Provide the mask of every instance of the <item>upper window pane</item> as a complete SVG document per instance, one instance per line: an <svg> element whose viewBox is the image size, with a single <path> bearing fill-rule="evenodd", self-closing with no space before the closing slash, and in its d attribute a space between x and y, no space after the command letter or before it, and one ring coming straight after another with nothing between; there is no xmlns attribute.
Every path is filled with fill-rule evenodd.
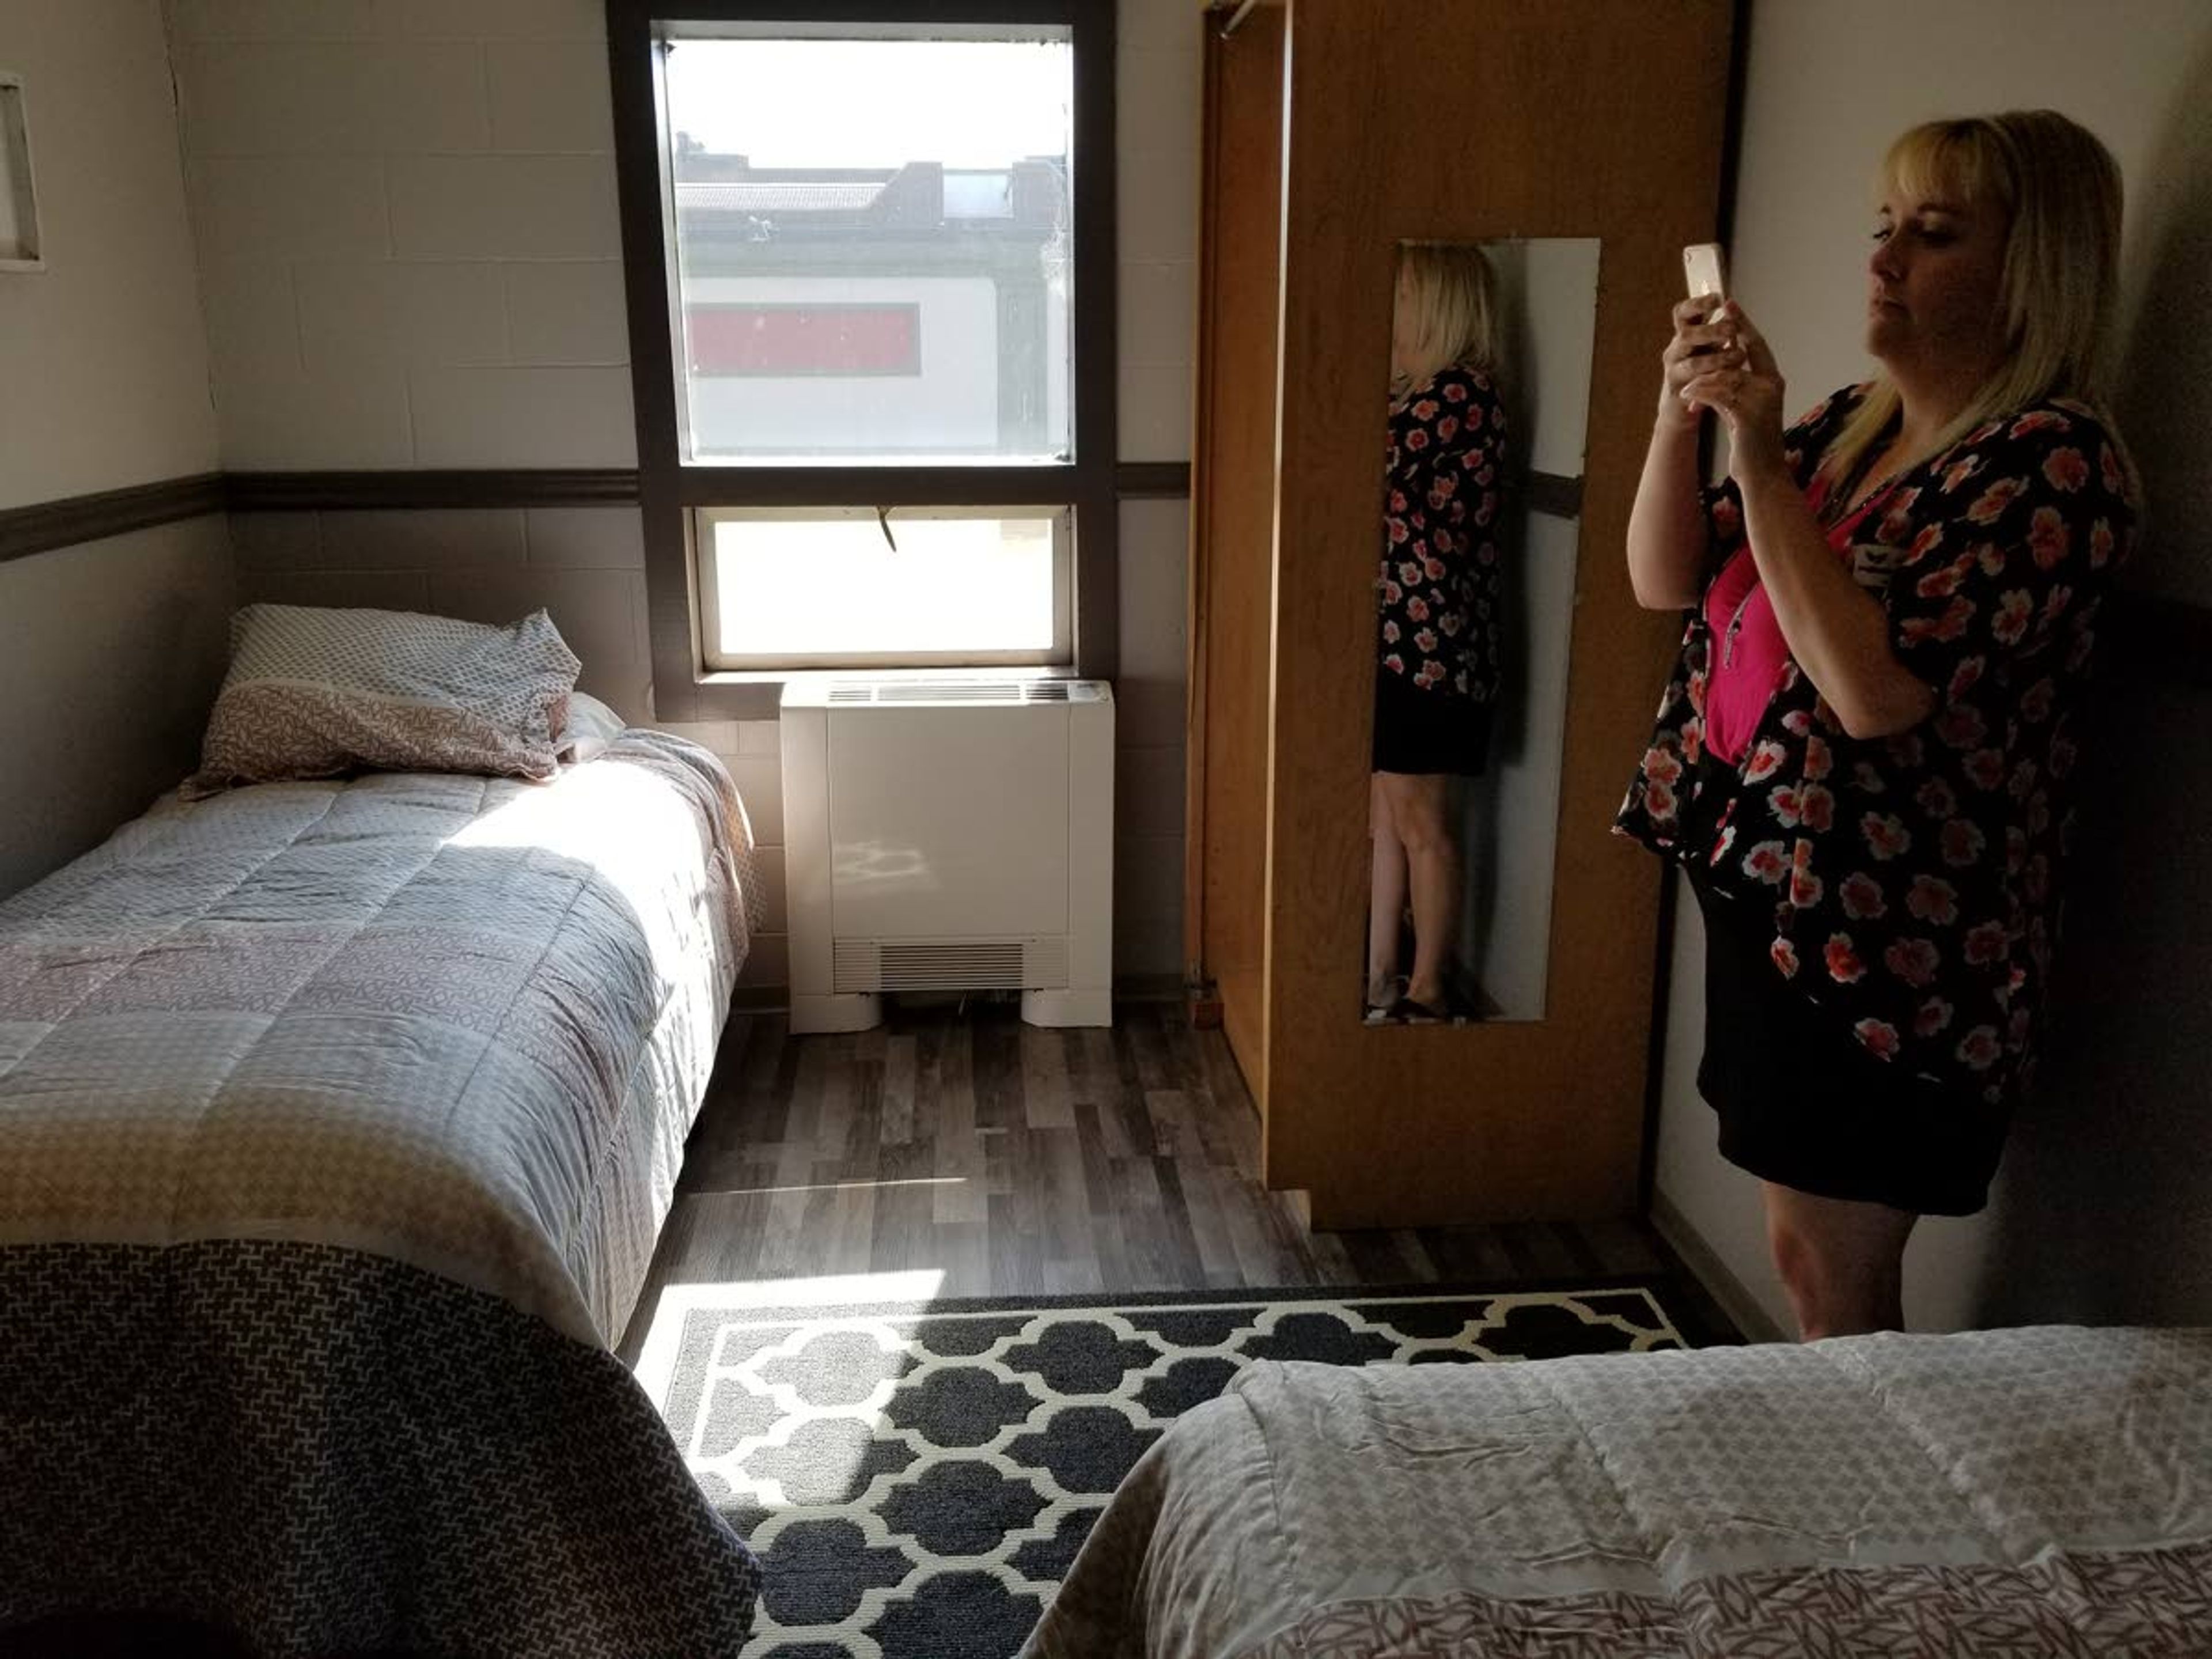
<svg viewBox="0 0 2212 1659"><path fill-rule="evenodd" d="M989 38L795 38L797 26L739 38L680 36L666 43L667 117L679 314L675 322L684 458L690 462L872 465L1062 461L1071 459L1073 46L1066 30L1033 29Z"/></svg>

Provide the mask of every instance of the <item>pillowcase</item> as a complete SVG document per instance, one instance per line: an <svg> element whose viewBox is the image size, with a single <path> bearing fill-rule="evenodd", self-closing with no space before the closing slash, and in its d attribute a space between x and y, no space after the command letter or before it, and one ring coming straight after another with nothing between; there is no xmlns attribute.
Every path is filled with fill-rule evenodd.
<svg viewBox="0 0 2212 1659"><path fill-rule="evenodd" d="M627 727L621 716L604 702L582 692L574 692L569 698L567 725L560 737L562 761L570 763L581 763L598 757Z"/></svg>
<svg viewBox="0 0 2212 1659"><path fill-rule="evenodd" d="M543 609L502 628L448 618L374 610L334 610L261 604L242 608L231 620L232 660L204 735L201 769L183 787L185 799L198 799L237 784L336 776L362 769L468 773L541 779L552 776L579 664Z"/></svg>

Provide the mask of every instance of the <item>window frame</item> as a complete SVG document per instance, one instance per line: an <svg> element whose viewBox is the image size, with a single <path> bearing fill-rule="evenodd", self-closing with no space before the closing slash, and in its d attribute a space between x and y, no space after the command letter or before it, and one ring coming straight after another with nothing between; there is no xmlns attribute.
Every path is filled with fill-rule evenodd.
<svg viewBox="0 0 2212 1659"><path fill-rule="evenodd" d="M805 669L719 670L709 667L692 512L702 508L1049 507L1067 509L1074 529L1066 602L1072 608L1072 672L1087 678L1111 678L1117 665L1117 274L1114 0L605 0L656 720L670 721L774 717L784 678ZM830 464L688 464L683 461L676 364L679 299L671 264L669 161L662 140L666 94L659 33L779 22L805 26L950 24L991 27L1055 25L1069 29L1073 46L1073 110L1072 388L1074 459L1066 463L847 465Z"/></svg>
<svg viewBox="0 0 2212 1659"><path fill-rule="evenodd" d="M1052 515L1051 545L1054 607L1053 642L1042 651L974 651L950 653L915 650L890 653L785 653L774 663L747 660L740 654L705 648L708 672L793 673L826 670L875 671L1017 667L1047 668L1068 662L1073 655L1073 514L1061 508ZM696 508L692 522L702 537L720 520L810 520L838 517L866 521L876 519L872 509L854 507L769 508L748 506ZM980 520L1007 516L1024 509L1009 509L1002 504L976 504L954 508L915 509L896 514L890 528L923 519L971 514ZM716 563L710 549L702 547L696 567L702 620L716 616L719 607Z"/></svg>

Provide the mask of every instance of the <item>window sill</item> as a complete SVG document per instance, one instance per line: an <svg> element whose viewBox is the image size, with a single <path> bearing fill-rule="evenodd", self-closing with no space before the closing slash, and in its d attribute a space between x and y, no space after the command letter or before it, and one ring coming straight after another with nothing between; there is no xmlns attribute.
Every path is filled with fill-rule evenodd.
<svg viewBox="0 0 2212 1659"><path fill-rule="evenodd" d="M779 716L784 688L789 681L826 678L886 679L921 683L1079 678L1073 665L908 668L866 666L824 669L717 670L697 674L694 682L700 720L773 720Z"/></svg>

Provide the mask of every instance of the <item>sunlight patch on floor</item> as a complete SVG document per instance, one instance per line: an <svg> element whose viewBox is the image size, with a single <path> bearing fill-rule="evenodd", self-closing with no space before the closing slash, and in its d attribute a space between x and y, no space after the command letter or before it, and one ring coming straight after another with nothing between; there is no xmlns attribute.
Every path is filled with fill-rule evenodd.
<svg viewBox="0 0 2212 1659"><path fill-rule="evenodd" d="M665 1287L656 1304L634 1374L656 1407L665 1412L687 1316L696 1310L846 1306L893 1303L930 1304L940 1297L946 1274L939 1268L893 1273L673 1285Z"/></svg>
<svg viewBox="0 0 2212 1659"><path fill-rule="evenodd" d="M872 1190L877 1188L960 1186L967 1184L968 1176L949 1176L863 1180L745 1188L700 1187L684 1189L686 1197L769 1195L821 1192Z"/></svg>

